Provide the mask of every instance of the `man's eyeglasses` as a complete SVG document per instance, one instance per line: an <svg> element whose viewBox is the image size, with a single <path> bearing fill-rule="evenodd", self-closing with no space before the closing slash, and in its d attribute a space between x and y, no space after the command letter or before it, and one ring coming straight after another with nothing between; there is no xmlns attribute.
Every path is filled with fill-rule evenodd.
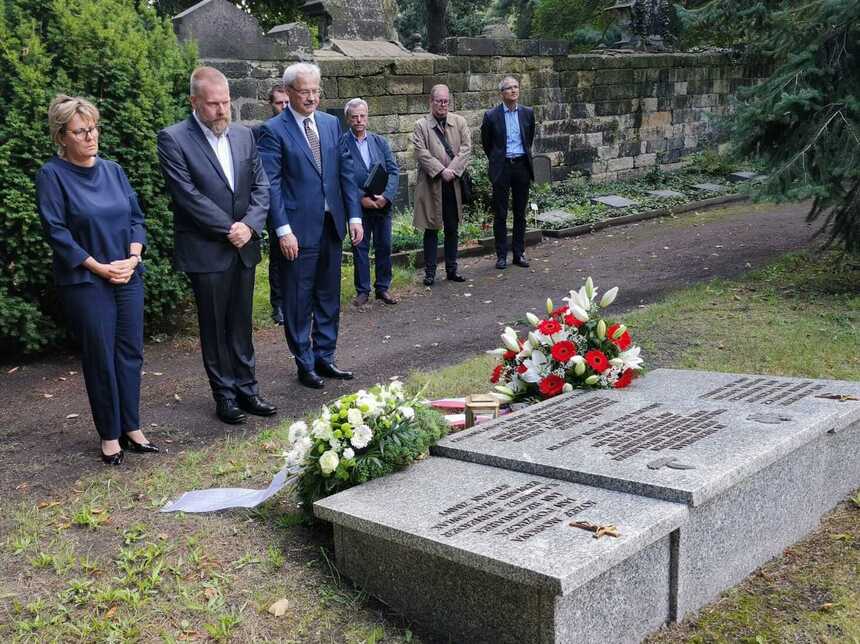
<svg viewBox="0 0 860 644"><path fill-rule="evenodd" d="M310 98L312 96L318 97L321 96L321 89L311 89L297 90L293 89L294 92L304 99Z"/></svg>
<svg viewBox="0 0 860 644"><path fill-rule="evenodd" d="M511 86L505 86L501 88L501 91L506 91L514 89L519 89L519 86L517 85L513 85Z"/></svg>
<svg viewBox="0 0 860 644"><path fill-rule="evenodd" d="M82 141L88 138L97 138L100 133L100 126L96 125L86 128L79 128L74 130L70 130L69 133L75 138Z"/></svg>

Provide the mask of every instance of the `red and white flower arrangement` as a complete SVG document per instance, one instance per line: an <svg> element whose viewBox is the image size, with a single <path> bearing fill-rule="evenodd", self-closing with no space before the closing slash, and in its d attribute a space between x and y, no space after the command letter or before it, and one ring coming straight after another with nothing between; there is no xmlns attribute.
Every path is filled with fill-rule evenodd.
<svg viewBox="0 0 860 644"><path fill-rule="evenodd" d="M567 303L557 308L549 298L546 303L547 317L542 319L531 313L527 313L527 319L533 328L523 340L513 328L506 327L501 337L504 347L488 352L500 357L501 361L494 369L490 378L498 395L506 401L526 399L546 399L577 388L625 388L642 368L643 361L640 357L640 347L634 345L625 325L603 318L602 311L614 301L619 287L610 288L598 301L598 291L590 276L578 291L573 290L562 300Z"/></svg>

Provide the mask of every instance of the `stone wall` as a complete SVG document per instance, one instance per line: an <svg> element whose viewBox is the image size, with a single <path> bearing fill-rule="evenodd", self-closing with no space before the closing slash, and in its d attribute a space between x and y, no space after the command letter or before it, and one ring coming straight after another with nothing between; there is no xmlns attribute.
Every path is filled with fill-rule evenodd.
<svg viewBox="0 0 860 644"><path fill-rule="evenodd" d="M408 140L416 119L429 110L427 92L435 83L446 83L452 90L455 111L466 117L473 130L473 143L480 149L478 128L484 111L498 103L498 83L507 74L518 76L522 89L521 103L535 107L537 128L534 150L551 158L553 180L565 177L572 171L582 171L598 181L630 178L646 173L655 166L672 170L684 156L705 146L716 134L716 119L729 110L731 99L739 87L759 82L768 72L764 66L739 65L722 53L684 54L609 54L567 55L565 43L533 41L496 41L489 39L449 39L449 55L411 54L385 59L348 57L329 50L316 50L312 55L323 71L323 109L337 113L348 99L361 95L370 104L370 129L388 137L401 165L409 171L409 185L414 185L415 165ZM208 60L230 77L237 118L252 123L270 115L264 98L289 61Z"/></svg>

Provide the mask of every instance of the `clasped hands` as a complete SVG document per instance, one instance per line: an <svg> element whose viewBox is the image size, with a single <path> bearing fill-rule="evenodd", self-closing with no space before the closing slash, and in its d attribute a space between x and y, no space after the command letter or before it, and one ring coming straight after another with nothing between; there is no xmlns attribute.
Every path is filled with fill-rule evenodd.
<svg viewBox="0 0 860 644"><path fill-rule="evenodd" d="M449 168L445 168L441 171L440 175L445 182L450 182L454 180L457 176L454 171Z"/></svg>
<svg viewBox="0 0 860 644"><path fill-rule="evenodd" d="M279 237L278 242L282 253L287 260L292 261L298 257L299 249L297 237L291 232ZM349 223L349 232L352 245L358 245L363 239L363 227L361 223Z"/></svg>
<svg viewBox="0 0 860 644"><path fill-rule="evenodd" d="M249 226L248 226L242 222L234 222L231 227L227 235L228 240L237 248L242 248L251 238L253 233Z"/></svg>
<svg viewBox="0 0 860 644"><path fill-rule="evenodd" d="M374 196L363 196L361 199L361 204L364 209L382 209L386 207L388 203L387 199L381 195L376 195Z"/></svg>
<svg viewBox="0 0 860 644"><path fill-rule="evenodd" d="M113 284L125 284L129 282L140 262L138 256L133 256L126 259L113 261L108 264L101 264L98 272L99 276Z"/></svg>

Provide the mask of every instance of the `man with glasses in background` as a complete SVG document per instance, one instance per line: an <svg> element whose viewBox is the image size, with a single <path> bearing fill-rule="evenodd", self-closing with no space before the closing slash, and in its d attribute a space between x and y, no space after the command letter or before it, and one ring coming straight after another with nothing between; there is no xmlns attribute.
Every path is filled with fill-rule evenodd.
<svg viewBox="0 0 860 644"><path fill-rule="evenodd" d="M493 188L494 234L497 257L496 269L507 268L507 219L509 196L513 197L512 254L514 265L525 267L530 266L524 254L524 243L526 223L525 214L531 182L534 178L531 150L535 127L534 113L532 109L518 104L520 90L519 82L509 75L503 79L499 85L501 104L485 113L481 128L481 141L488 160L488 173Z"/></svg>
<svg viewBox="0 0 860 644"><path fill-rule="evenodd" d="M354 378L352 372L340 369L334 361L339 322L341 270L341 243L348 230L353 245L360 243L363 235L359 189L355 179L352 159L340 145L342 133L340 120L319 110L321 76L318 66L307 63L296 63L286 68L283 78L289 100L288 108L262 125L258 144L261 157L270 182L272 224L285 260L282 275L286 339L297 365L299 382L306 387L323 388L325 377L346 380Z"/></svg>

